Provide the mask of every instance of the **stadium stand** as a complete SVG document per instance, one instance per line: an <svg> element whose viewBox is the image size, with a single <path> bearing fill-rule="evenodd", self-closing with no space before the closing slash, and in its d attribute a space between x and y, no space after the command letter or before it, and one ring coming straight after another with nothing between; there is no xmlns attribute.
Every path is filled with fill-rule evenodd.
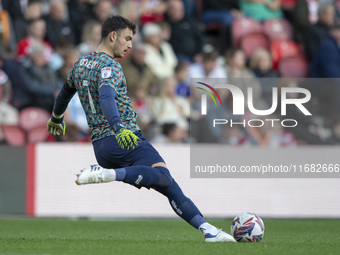
<svg viewBox="0 0 340 255"><path fill-rule="evenodd" d="M282 77L291 78L302 78L307 77L308 71L308 65L306 59L302 56L294 56L290 57L282 58L279 62L279 72L281 73Z"/></svg>
<svg viewBox="0 0 340 255"><path fill-rule="evenodd" d="M278 70L280 60L283 58L296 56L300 56L302 54L298 45L298 44L293 41L289 40L279 40L271 43L270 48L273 64L273 68L274 70Z"/></svg>
<svg viewBox="0 0 340 255"><path fill-rule="evenodd" d="M241 42L240 45L241 47L244 51L248 59L252 56L257 49L261 48L265 49L269 49L269 43L267 37L262 33L252 33L246 35L241 38Z"/></svg>
<svg viewBox="0 0 340 255"><path fill-rule="evenodd" d="M248 34L255 33L262 33L262 28L261 24L257 21L252 19L246 18L238 18L233 22L232 27L233 38L233 42L235 46L239 46L241 41L242 37Z"/></svg>
<svg viewBox="0 0 340 255"><path fill-rule="evenodd" d="M45 125L46 127L46 124L50 116L50 114L46 111L40 108L34 107L27 107L20 111L19 116L19 126L24 129L22 130L29 131L41 125Z"/></svg>
<svg viewBox="0 0 340 255"><path fill-rule="evenodd" d="M269 19L271 20L266 20L263 24L263 30L266 35L267 35L268 39L272 42L276 40L292 40L293 38L293 30L291 25L287 20L283 19Z"/></svg>
<svg viewBox="0 0 340 255"><path fill-rule="evenodd" d="M2 131L4 135L6 142L10 145L17 146L21 146L26 144L26 138L24 130L18 125L8 125L4 124L6 125L1 125Z"/></svg>
<svg viewBox="0 0 340 255"><path fill-rule="evenodd" d="M136 47L146 44L145 61L151 72L149 76L162 78L173 77L176 64L182 61L188 70L186 77L176 81L178 87L173 91L179 91L182 83L188 83L193 70L214 70L219 67L221 76L225 77L225 52L235 47L243 50L246 57L246 65L239 74L233 75L245 81L247 70L251 71L260 82L262 90L261 99L270 103L272 85L267 86L262 78L276 79L280 76L286 78L301 78L310 75L307 71L311 63L310 54L313 42L304 41L304 32L326 22L328 27L334 23L330 5L334 6L336 19L340 16L336 3L332 1L315 5L315 1L295 0L282 0L279 6L275 6L276 11L271 18L259 19L256 13L249 13L249 9L236 0L225 1L205 0L189 1L192 5L184 0L148 0L142 1L122 0L70 0L60 3L64 0L41 0L27 1L27 5L17 6L12 4L19 1L2 0L0 4L2 13L6 13L6 19L0 19L1 26L9 33L0 33L0 69L7 74L12 89L9 97L7 88L0 85L0 98L6 97L5 103L17 112L21 111L19 124L5 123L0 119L1 128L8 144L17 145L41 141L67 141L67 139L46 139L45 122L50 113L45 112L40 115L37 109L27 115L23 121L26 112L32 111L32 106L44 107L37 102L44 101L54 103L37 91L31 94L35 99L30 101L22 101L30 95L26 91L33 85L25 79L25 74L34 72L32 80L38 80L43 77L49 81L39 91L51 87L50 99L63 84L72 65L65 57L71 48L81 49L81 54L86 54L96 49L99 39L98 24L109 15L118 14L127 17L138 25L138 33L135 37ZM152 106L155 101L160 101L163 81L153 78L153 82L144 88L133 85L128 92L139 116L143 133L148 134L150 140L161 133L162 125L158 120L159 116L152 116ZM143 37L143 30L155 38L160 37L165 53L175 49L176 57L172 52L171 63L165 70L159 70L164 56L151 48L149 40ZM28 59L35 44L44 47L44 58L48 63L37 69ZM188 38L184 42L195 40L196 46L181 45L181 31L188 29L183 26L189 23L203 38L202 42L194 37ZM128 53L126 59L116 59L124 65L128 63L137 70L145 70L145 62L137 64ZM186 58L181 57L178 45L188 50L201 49L203 51L196 50ZM216 61L204 61L204 57L207 53L217 51ZM155 24L160 25L162 31L147 31L150 24L153 28ZM189 88L185 92L177 95L188 100ZM183 14L183 5L185 9L185 15L177 25L176 18ZM162 61L155 66L152 54ZM138 85L138 80L129 72L127 80L135 79ZM228 19L218 14L228 11ZM188 142L187 136L178 142ZM43 70L50 70L51 74L47 75ZM175 27L173 34L168 28ZM212 77L203 73L201 77ZM305 144L314 143L306 139ZM52 105L47 105L44 109L49 109ZM328 121L323 121L326 129ZM74 123L71 118L68 123ZM210 16L213 12L217 16Z"/></svg>

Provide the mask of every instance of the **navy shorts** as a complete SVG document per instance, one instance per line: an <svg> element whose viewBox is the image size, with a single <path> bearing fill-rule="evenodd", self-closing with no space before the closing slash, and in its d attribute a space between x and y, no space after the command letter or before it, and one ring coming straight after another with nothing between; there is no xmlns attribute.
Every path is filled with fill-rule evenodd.
<svg viewBox="0 0 340 255"><path fill-rule="evenodd" d="M141 139L141 143L139 143L138 147L132 150L122 149L118 144L115 136L108 136L101 139L93 142L93 145L96 158L99 165L105 168L121 168L129 166L138 165L152 166L154 164L160 162L164 162L164 160L157 151L151 144L142 134L141 132L134 133Z"/></svg>

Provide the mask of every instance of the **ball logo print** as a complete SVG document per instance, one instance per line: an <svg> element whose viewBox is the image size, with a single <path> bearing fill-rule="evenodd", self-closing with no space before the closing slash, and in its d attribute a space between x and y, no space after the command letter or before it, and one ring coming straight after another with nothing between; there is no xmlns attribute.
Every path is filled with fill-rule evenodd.
<svg viewBox="0 0 340 255"><path fill-rule="evenodd" d="M242 213L235 217L232 223L231 228L231 232L237 242L258 242L263 238L264 232L264 224L262 220L259 216L254 213L248 213L250 212L246 213Z"/></svg>

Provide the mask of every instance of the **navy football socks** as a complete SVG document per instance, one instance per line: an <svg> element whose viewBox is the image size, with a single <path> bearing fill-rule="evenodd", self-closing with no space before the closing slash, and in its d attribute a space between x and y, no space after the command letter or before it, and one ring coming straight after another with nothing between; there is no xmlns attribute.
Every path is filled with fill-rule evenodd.
<svg viewBox="0 0 340 255"><path fill-rule="evenodd" d="M201 213L192 201L187 197L186 197L177 183L172 177L168 169L164 167L154 167L154 168L146 166L132 166L124 168L115 169L116 173L116 180L125 182L134 186L138 188L144 187L149 189L152 188L167 197L171 206L175 213L189 223L189 224L198 229L200 225L206 222L203 217Z"/></svg>

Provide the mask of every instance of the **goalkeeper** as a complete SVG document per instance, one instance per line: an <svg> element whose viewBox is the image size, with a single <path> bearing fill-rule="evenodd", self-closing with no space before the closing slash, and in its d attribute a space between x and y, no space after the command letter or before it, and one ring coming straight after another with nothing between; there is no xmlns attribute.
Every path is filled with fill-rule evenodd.
<svg viewBox="0 0 340 255"><path fill-rule="evenodd" d="M206 222L202 215L193 202L185 196L177 183L172 177L163 159L150 143L144 138L136 122L136 116L127 93L127 84L120 64L113 59L120 58L132 47L132 38L136 31L135 25L128 20L120 16L112 16L105 20L102 26L102 40L96 52L81 58L75 63L67 81L63 86L56 99L51 117L47 125L48 130L54 135L64 135L66 126L63 120L63 115L72 97L77 92L86 115L91 132L91 137L96 158L99 165L93 165L81 171L77 176L76 182L78 185L116 181L121 181L132 185L138 188L144 187L148 189L152 188L167 197L175 213L203 233L207 242L235 242L234 238L226 233Z"/></svg>

